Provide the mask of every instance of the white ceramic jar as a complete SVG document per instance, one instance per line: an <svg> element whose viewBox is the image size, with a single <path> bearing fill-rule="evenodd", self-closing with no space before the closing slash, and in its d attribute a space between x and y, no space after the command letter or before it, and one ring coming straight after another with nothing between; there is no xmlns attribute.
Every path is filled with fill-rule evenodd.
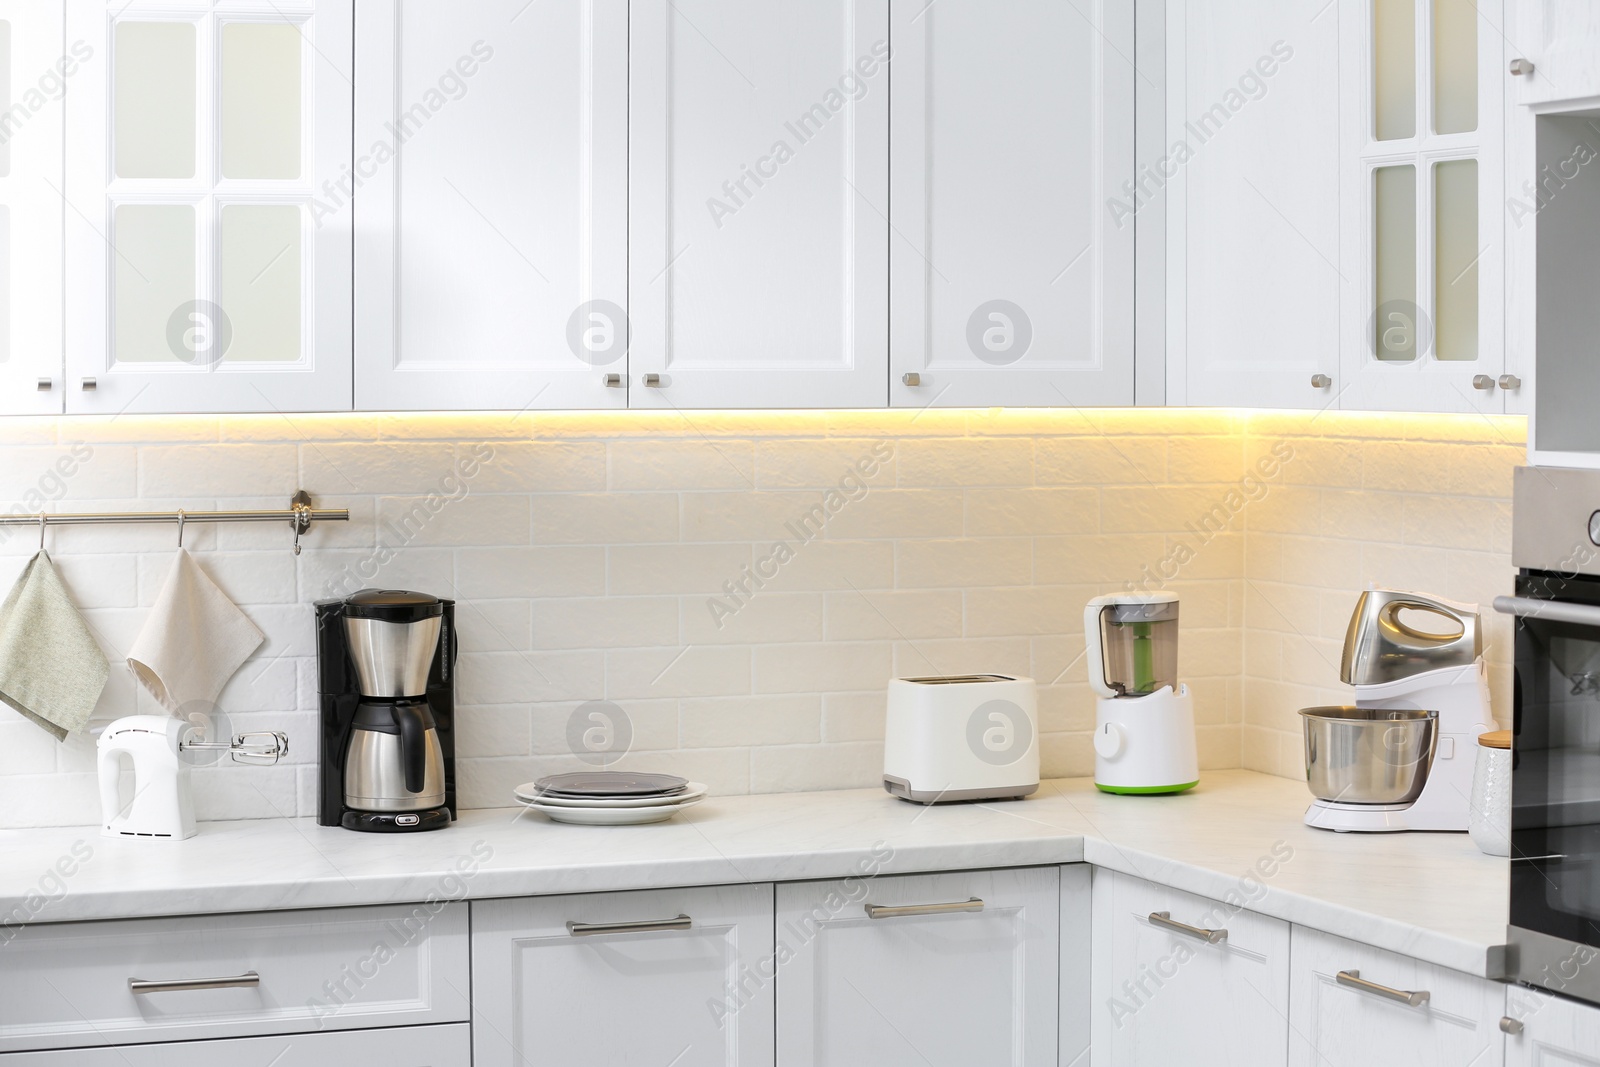
<svg viewBox="0 0 1600 1067"><path fill-rule="evenodd" d="M1479 736L1470 803L1469 834L1479 850L1488 855L1506 857L1510 854L1510 829L1512 773L1511 731L1490 731Z"/></svg>

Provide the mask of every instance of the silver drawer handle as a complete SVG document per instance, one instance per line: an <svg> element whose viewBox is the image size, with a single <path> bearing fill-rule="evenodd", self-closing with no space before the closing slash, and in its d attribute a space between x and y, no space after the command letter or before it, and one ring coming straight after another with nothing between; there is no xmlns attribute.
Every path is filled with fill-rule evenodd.
<svg viewBox="0 0 1600 1067"><path fill-rule="evenodd" d="M1150 924L1197 938L1211 944L1221 943L1227 939L1228 931L1222 928L1212 929L1200 928L1172 920L1168 911L1151 912L1147 917Z"/></svg>
<svg viewBox="0 0 1600 1067"><path fill-rule="evenodd" d="M982 899L974 897L966 901L896 906L882 906L869 903L864 904L865 913L871 919L878 919L902 916L927 915L960 912L981 912L985 905Z"/></svg>
<svg viewBox="0 0 1600 1067"><path fill-rule="evenodd" d="M134 978L129 978L129 988L131 993L137 995L166 992L174 992L229 988L253 988L260 985L260 975L253 970L237 976L180 980L153 981Z"/></svg>
<svg viewBox="0 0 1600 1067"><path fill-rule="evenodd" d="M1583 604L1524 597L1498 596L1493 600L1493 607L1499 613L1554 622L1564 622L1587 626L1600 626L1600 607Z"/></svg>
<svg viewBox="0 0 1600 1067"><path fill-rule="evenodd" d="M1400 990L1360 978L1359 970L1337 971L1336 981L1340 985L1370 993L1377 996L1407 1004L1413 1007L1419 1007L1429 1002L1431 994L1427 990L1413 991Z"/></svg>
<svg viewBox="0 0 1600 1067"><path fill-rule="evenodd" d="M690 916L681 913L676 918L668 919L631 921L606 923L588 923L568 921L566 927L569 935L576 937L612 933L630 933L669 930L690 930L692 923Z"/></svg>

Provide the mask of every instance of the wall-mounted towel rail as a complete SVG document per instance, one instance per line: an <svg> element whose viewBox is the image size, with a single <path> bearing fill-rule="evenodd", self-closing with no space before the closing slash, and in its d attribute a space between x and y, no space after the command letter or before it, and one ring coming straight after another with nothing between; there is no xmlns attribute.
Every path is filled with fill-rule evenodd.
<svg viewBox="0 0 1600 1067"><path fill-rule="evenodd" d="M0 526L40 526L42 540L44 528L51 525L102 524L152 524L169 523L181 525L191 523L256 522L288 522L294 530L294 553L300 555L300 536L309 530L314 521L349 521L349 509L317 509L312 507L311 497L303 489L293 495L289 509L282 510L177 511L169 512L39 513L22 515L14 514L0 515Z"/></svg>

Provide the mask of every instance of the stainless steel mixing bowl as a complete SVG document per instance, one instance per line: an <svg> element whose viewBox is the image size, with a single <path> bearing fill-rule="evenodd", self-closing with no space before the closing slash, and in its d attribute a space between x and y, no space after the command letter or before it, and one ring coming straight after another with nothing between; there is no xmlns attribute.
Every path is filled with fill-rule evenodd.
<svg viewBox="0 0 1600 1067"><path fill-rule="evenodd" d="M1319 799L1343 803L1396 805L1413 803L1425 787L1437 745L1437 712L1429 710L1365 708L1332 706L1302 709L1307 780L1311 792Z"/></svg>

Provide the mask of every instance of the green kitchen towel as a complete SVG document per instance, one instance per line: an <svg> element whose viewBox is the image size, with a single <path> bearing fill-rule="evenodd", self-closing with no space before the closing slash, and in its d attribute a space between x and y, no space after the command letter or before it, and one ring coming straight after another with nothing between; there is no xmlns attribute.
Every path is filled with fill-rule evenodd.
<svg viewBox="0 0 1600 1067"><path fill-rule="evenodd" d="M108 679L109 663L72 602L48 554L42 550L32 558L0 607L0 700L61 740L86 724Z"/></svg>

